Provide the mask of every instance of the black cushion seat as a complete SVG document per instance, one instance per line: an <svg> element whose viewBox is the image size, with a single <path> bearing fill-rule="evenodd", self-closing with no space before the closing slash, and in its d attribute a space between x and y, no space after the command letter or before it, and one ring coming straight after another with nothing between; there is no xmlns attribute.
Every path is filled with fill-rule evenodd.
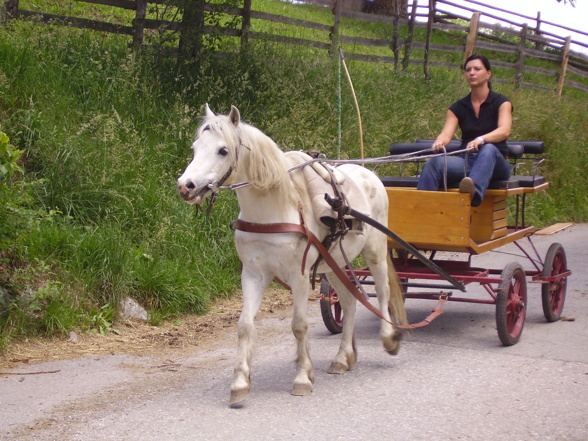
<svg viewBox="0 0 588 441"><path fill-rule="evenodd" d="M380 178L385 187L396 187L413 188L417 187L418 180L418 176L385 176Z"/></svg>
<svg viewBox="0 0 588 441"><path fill-rule="evenodd" d="M546 181L545 177L541 176L521 176L515 175L510 178L518 180L518 186L522 187L531 188L536 187L545 183Z"/></svg>

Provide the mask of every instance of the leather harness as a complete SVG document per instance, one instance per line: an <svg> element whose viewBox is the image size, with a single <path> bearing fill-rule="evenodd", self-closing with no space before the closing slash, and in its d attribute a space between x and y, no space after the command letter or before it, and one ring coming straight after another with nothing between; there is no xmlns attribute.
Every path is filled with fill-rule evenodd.
<svg viewBox="0 0 588 441"><path fill-rule="evenodd" d="M311 245L316 246L321 256L333 271L338 278L357 300L361 303L369 310L381 319L400 329L413 329L426 326L443 313L442 306L448 299L448 295L441 295L437 304L432 311L430 315L420 322L415 324L403 325L399 325L384 318L381 312L369 302L368 298L360 292L356 285L350 280L346 273L337 263L328 250L314 233L307 228L303 221L301 215L301 224L287 223L279 223L261 224L248 222L240 219L236 220L233 225L234 229L247 232L256 233L297 233L302 234L307 237L308 241L304 254L301 267L302 274L304 274L304 270L306 263L306 256Z"/></svg>

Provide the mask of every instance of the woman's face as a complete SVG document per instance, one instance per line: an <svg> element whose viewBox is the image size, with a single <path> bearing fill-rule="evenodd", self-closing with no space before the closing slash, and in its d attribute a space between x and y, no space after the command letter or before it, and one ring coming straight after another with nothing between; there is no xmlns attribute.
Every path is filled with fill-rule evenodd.
<svg viewBox="0 0 588 441"><path fill-rule="evenodd" d="M488 82L488 81L491 76L491 71L487 70L484 66L483 62L477 58L473 60L469 61L465 67L464 73L466 80L471 87L478 86Z"/></svg>

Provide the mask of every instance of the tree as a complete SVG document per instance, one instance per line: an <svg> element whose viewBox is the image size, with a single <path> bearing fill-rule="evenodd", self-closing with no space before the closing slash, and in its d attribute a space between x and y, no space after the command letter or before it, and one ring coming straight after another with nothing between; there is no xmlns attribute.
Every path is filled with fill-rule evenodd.
<svg viewBox="0 0 588 441"><path fill-rule="evenodd" d="M362 11L364 12L385 15L400 17L407 17L408 0L364 0L363 2Z"/></svg>

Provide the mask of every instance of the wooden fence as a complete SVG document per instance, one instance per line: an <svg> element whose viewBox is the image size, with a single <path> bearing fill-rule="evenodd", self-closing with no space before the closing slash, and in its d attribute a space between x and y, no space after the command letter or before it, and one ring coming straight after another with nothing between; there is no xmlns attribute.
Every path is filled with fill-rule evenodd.
<svg viewBox="0 0 588 441"><path fill-rule="evenodd" d="M445 0L429 0L424 6L413 0L407 11L407 19L361 12L361 2L345 0L306 0L296 2L329 8L333 15L327 24L253 10L252 0L243 0L243 7L237 7L197 0L78 0L87 3L128 10L129 23L109 23L91 19L20 9L18 0L5 0L4 20L17 18L34 19L44 22L84 28L130 36L135 47L144 45L146 33L163 32L178 34L176 50L185 56L196 56L202 48L202 37L209 34L238 40L237 48L252 40L264 40L284 44L309 46L334 55L338 46L344 47L346 59L390 63L405 70L409 65L422 65L424 77L429 78L431 67L459 67L464 59L475 50L509 53L516 62L493 61L494 66L515 71L511 80L494 80L498 82L513 81L516 87L528 87L555 91L560 96L565 85L588 93L588 54L573 51L572 47L588 48L587 44L569 37L564 38L542 29L542 25L559 26L541 19L540 14L534 18L491 7L474 0L462 0L460 4ZM349 35L348 24L355 20L379 24L386 29L386 38L373 38ZM189 5L182 19L152 17L148 11L148 5L170 8L170 5ZM257 31L255 23L259 20L301 29L305 37ZM433 32L443 32L461 36L460 42L446 45L432 43ZM220 20L212 26L205 19L206 14L222 14L226 17L238 18L237 26L223 26L228 20ZM551 87L534 83L534 78L550 76L555 84ZM547 60L552 68L532 67L525 60ZM498 16L498 12L505 12L518 17L518 21L532 21L521 24ZM588 36L585 32L558 26L564 30ZM463 14L448 11L447 6L463 10ZM485 12L480 12L476 6L484 6ZM452 58L454 62L445 62L444 58ZM580 81L568 79L571 74Z"/></svg>

